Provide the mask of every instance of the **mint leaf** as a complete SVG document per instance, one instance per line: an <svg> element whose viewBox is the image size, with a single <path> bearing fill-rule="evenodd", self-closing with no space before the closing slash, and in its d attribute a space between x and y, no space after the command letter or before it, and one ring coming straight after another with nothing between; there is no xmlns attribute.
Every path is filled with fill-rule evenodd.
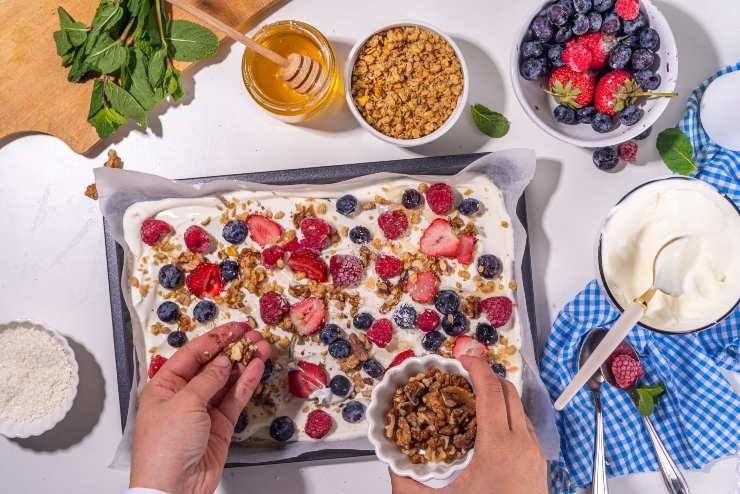
<svg viewBox="0 0 740 494"><path fill-rule="evenodd" d="M55 42L57 54L58 56L63 57L69 53L74 47L69 40L67 36L63 31L60 30L53 33L53 37Z"/></svg>
<svg viewBox="0 0 740 494"><path fill-rule="evenodd" d="M145 123L142 127L146 128L146 112L142 107L130 93L118 85L110 81L106 81L104 88L104 93L111 107L122 115L135 119L141 125L142 120Z"/></svg>
<svg viewBox="0 0 740 494"><path fill-rule="evenodd" d="M108 74L114 72L127 63L128 51L118 40L114 40L107 34L102 34L98 39L95 48L91 50L86 61L92 66L99 70L103 74Z"/></svg>
<svg viewBox="0 0 740 494"><path fill-rule="evenodd" d="M685 133L681 130L677 128L669 128L662 131L657 137L656 146L662 160L671 171L681 175L688 175L698 170L697 165L693 158L693 149L689 140Z"/></svg>
<svg viewBox="0 0 740 494"><path fill-rule="evenodd" d="M154 108L157 102L149 82L146 69L148 62L145 54L137 47L132 50L133 55L129 63L129 72L130 80L127 89L144 110L148 111Z"/></svg>
<svg viewBox="0 0 740 494"><path fill-rule="evenodd" d="M183 94L182 81L181 83L180 71L171 66L166 69L164 80L164 88L167 94L171 95L174 101L177 101L182 98Z"/></svg>
<svg viewBox="0 0 740 494"><path fill-rule="evenodd" d="M63 8L59 6L58 13L61 30L65 33L70 43L74 46L79 46L83 44L87 37L88 30L84 23L75 21L67 11Z"/></svg>
<svg viewBox="0 0 740 494"><path fill-rule="evenodd" d="M101 79L96 79L93 84L93 89L91 94L91 98L90 105L88 113L88 120L92 119L93 117L104 105L103 84Z"/></svg>
<svg viewBox="0 0 740 494"><path fill-rule="evenodd" d="M207 58L215 54L218 47L218 39L213 32L204 27L189 21L181 20L173 20L168 34L165 38L172 50L172 55L173 59L181 61L194 61Z"/></svg>
<svg viewBox="0 0 740 494"><path fill-rule="evenodd" d="M166 50L163 48L154 52L149 61L148 70L148 79L150 84L155 87L159 85L165 72L166 64L166 57L167 55Z"/></svg>
<svg viewBox="0 0 740 494"><path fill-rule="evenodd" d="M101 2L97 9L92 22L92 27L88 35L88 41L86 47L86 53L90 53L97 45L99 37L104 30L109 30L123 17L123 9L118 5L107 2Z"/></svg>
<svg viewBox="0 0 740 494"><path fill-rule="evenodd" d="M499 113L491 110L481 104L475 104L470 107L471 114L476 127L483 133L494 138L499 138L505 136L508 132L510 127L510 123L506 117Z"/></svg>
<svg viewBox="0 0 740 494"><path fill-rule="evenodd" d="M85 76L89 70L89 65L86 60L84 49L80 48L76 52L73 57L71 67L67 77L69 82L78 82L82 80Z"/></svg>
<svg viewBox="0 0 740 494"><path fill-rule="evenodd" d="M634 391L636 392L638 398L637 403L638 412L643 416L648 416L652 414L659 397L666 391L662 383L658 383L650 386L645 386L645 385L637 387Z"/></svg>
<svg viewBox="0 0 740 494"><path fill-rule="evenodd" d="M111 135L117 128L126 123L126 118L113 109L107 107L103 107L91 118L88 120L95 128L100 138L104 139Z"/></svg>

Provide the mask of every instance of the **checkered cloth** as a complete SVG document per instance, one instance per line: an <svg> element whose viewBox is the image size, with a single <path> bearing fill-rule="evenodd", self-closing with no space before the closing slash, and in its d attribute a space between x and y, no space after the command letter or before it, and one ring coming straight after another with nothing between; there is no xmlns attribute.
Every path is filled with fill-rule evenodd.
<svg viewBox="0 0 740 494"><path fill-rule="evenodd" d="M653 424L673 458L684 469L697 469L716 459L737 453L740 442L740 398L718 368L740 372L740 307L722 323L702 332L685 335L663 335L635 327L627 338L637 350L645 370L644 384L662 382L668 392L660 398L653 417ZM611 325L620 314L610 306L606 296L596 281L592 281L557 316L548 340L541 363L541 376L554 402L577 371L577 354L581 338L593 327ZM625 393L607 385L602 388L607 474L613 476L656 470L658 466L651 444L636 408ZM553 494L567 493L591 483L593 446L593 402L589 391L583 388L556 418L561 440L560 460L551 464L551 486ZM700 168L696 175L729 196L736 205L740 204L740 154L722 148L711 142L699 121L700 99L710 82L723 74L740 69L738 62L719 71L701 84L691 95L686 113L678 125L689 136Z"/></svg>

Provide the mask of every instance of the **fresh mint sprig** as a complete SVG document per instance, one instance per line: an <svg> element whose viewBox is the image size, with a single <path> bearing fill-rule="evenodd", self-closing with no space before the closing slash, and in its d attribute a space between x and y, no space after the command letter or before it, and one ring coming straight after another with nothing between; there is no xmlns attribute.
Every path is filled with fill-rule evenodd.
<svg viewBox="0 0 740 494"><path fill-rule="evenodd" d="M504 136L508 133L510 126L510 122L505 116L497 112L491 110L484 105L480 104L475 104L470 107L471 115L476 126L481 132L493 138L499 138Z"/></svg>
<svg viewBox="0 0 740 494"><path fill-rule="evenodd" d="M650 386L645 385L639 386L634 389L637 397L636 403L638 411L642 416L647 416L652 415L655 406L660 396L665 393L665 389L662 383L658 383Z"/></svg>
<svg viewBox="0 0 740 494"><path fill-rule="evenodd" d="M670 170L678 174L685 175L689 175L699 169L693 157L693 148L688 138L684 132L677 128L669 128L664 130L657 136L656 145L657 149L662 160Z"/></svg>

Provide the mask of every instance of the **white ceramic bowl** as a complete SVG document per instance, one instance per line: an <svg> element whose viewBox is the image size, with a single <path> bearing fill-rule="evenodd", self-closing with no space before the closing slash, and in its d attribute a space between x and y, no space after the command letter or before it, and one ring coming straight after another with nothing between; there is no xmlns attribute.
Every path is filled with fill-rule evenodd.
<svg viewBox="0 0 740 494"><path fill-rule="evenodd" d="M0 324L0 332L9 329L24 326L29 326L48 333L58 340L65 352L70 362L71 370L70 386L65 401L55 410L48 415L32 423L14 422L0 422L0 435L10 438L25 438L42 434L53 428L64 418L71 408L77 393L79 382L79 367L72 349L64 336L43 324L36 322L25 320Z"/></svg>
<svg viewBox="0 0 740 494"><path fill-rule="evenodd" d="M514 40L510 60L510 74L515 95L527 115L542 129L553 137L577 146L591 148L615 145L632 139L654 124L670 102L671 98L640 98L640 106L646 113L637 124L628 127L620 125L609 133L601 134L594 131L590 125L584 124L568 125L556 122L551 111L558 105L553 98L542 90L543 81L528 81L519 74L519 56L520 46L533 19L551 0L540 2L523 21L522 26ZM651 0L642 0L640 9L647 15L651 27L657 31L660 37L660 47L657 53L660 63L657 73L661 76L661 85L654 91L663 92L675 91L678 74L678 63L676 42L667 20Z"/></svg>
<svg viewBox="0 0 740 494"><path fill-rule="evenodd" d="M463 375L470 382L470 377L459 361L435 355L410 358L386 372L381 382L375 385L366 415L369 425L369 440L373 445L378 459L387 464L396 475L410 477L417 481L426 483L449 480L458 472L466 468L472 459L473 450L468 451L466 456L450 464L442 462L435 462L420 464L412 464L408 457L403 453L395 443L387 438L384 433L386 414L392 402L393 395L398 386L407 383L410 377L434 367L444 372ZM443 482L432 486L438 487L447 483Z"/></svg>
<svg viewBox="0 0 740 494"><path fill-rule="evenodd" d="M381 140L402 147L411 147L430 143L446 133L456 122L465 109L469 91L469 75L465 60L461 51L455 42L438 28L423 21L402 20L377 28L360 39L352 48L345 64L344 84L347 106L360 125L371 134ZM402 26L418 26L437 34L447 41L453 49L460 63L463 76L463 91L458 99L457 105L446 121L435 131L422 137L414 139L399 139L388 136L380 132L367 123L355 105L352 98L351 89L352 74L359 51L369 38L376 34L392 28Z"/></svg>

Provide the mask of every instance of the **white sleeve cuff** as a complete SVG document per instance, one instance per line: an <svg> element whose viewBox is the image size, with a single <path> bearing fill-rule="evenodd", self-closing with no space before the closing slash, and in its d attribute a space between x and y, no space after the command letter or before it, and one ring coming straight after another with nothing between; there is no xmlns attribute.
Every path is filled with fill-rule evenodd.
<svg viewBox="0 0 740 494"><path fill-rule="evenodd" d="M122 494L168 494L168 493L156 489L144 488L129 488Z"/></svg>

